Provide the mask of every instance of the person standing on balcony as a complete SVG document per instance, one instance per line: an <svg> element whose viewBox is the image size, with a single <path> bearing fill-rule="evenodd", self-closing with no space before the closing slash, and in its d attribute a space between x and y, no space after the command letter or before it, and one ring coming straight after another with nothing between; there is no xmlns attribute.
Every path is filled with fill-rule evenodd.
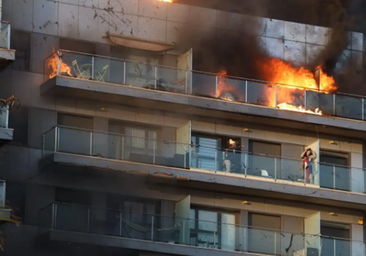
<svg viewBox="0 0 366 256"><path fill-rule="evenodd" d="M240 171L241 156L240 147L238 147L235 140L230 139L228 143L228 146L223 153L224 153L224 159L223 164L224 170L222 171L228 172L232 172L239 173Z"/></svg>
<svg viewBox="0 0 366 256"><path fill-rule="evenodd" d="M302 160L303 158L302 169L304 170L305 174L305 179L306 183L309 183L310 179L312 179L313 169L313 163L317 156L315 152L310 148L306 148L304 152L301 155Z"/></svg>

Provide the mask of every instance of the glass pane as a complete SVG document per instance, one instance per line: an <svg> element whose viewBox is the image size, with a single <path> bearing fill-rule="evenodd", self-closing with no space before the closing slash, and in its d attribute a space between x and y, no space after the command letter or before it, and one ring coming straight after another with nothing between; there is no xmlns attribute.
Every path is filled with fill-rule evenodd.
<svg viewBox="0 0 366 256"><path fill-rule="evenodd" d="M10 28L10 24L1 22L0 39L0 48L2 48L9 49L10 45L9 38Z"/></svg>
<svg viewBox="0 0 366 256"><path fill-rule="evenodd" d="M277 178L282 180L286 180L294 182L299 182L304 183L304 171L302 167L302 161L295 160L289 159L281 159L281 165L279 169L279 173L277 174Z"/></svg>
<svg viewBox="0 0 366 256"><path fill-rule="evenodd" d="M275 176L275 158L257 155L251 155L251 153L248 157L247 175L257 176L265 178L274 178Z"/></svg>
<svg viewBox="0 0 366 256"><path fill-rule="evenodd" d="M320 186L324 188L329 188L333 189L335 185L335 179L333 171L333 166L329 165L321 164L319 164L320 168Z"/></svg>
<svg viewBox="0 0 366 256"><path fill-rule="evenodd" d="M64 204L57 204L56 207L55 230L56 229L68 231L84 232L88 232L88 214L89 208L81 206L72 205Z"/></svg>
<svg viewBox="0 0 366 256"><path fill-rule="evenodd" d="M108 154L108 143L110 135L108 133L94 132L93 131L92 138L92 155L97 157L110 158L111 158Z"/></svg>
<svg viewBox="0 0 366 256"><path fill-rule="evenodd" d="M44 154L45 155L49 154L55 151L55 129L53 129L44 134Z"/></svg>
<svg viewBox="0 0 366 256"><path fill-rule="evenodd" d="M306 91L306 109L309 109L314 111L318 108L324 114L329 115L333 115L333 94L327 94L311 91Z"/></svg>
<svg viewBox="0 0 366 256"><path fill-rule="evenodd" d="M120 84L124 84L124 68L125 70L124 62L121 60L111 59L99 57L95 57L94 60L94 77L93 79L97 81L111 83Z"/></svg>
<svg viewBox="0 0 366 256"><path fill-rule="evenodd" d="M216 97L216 76L212 75L204 74L193 72L192 73L192 94L195 95L201 96Z"/></svg>
<svg viewBox="0 0 366 256"><path fill-rule="evenodd" d="M335 169L335 189L340 190L350 191L350 169L345 167L340 167L336 166Z"/></svg>
<svg viewBox="0 0 366 256"><path fill-rule="evenodd" d="M126 62L126 84L131 86L149 89L166 90L162 87L159 87L157 81L155 73L155 67L154 65L142 63Z"/></svg>
<svg viewBox="0 0 366 256"><path fill-rule="evenodd" d="M68 76L80 79L84 79L87 80L92 79L92 68L93 70L92 61L92 56L72 53L61 51L63 52L59 52L59 61L58 65L59 73L60 76Z"/></svg>
<svg viewBox="0 0 366 256"><path fill-rule="evenodd" d="M245 89L246 81L237 79L234 79L222 77L218 77L218 83L217 87L218 91L218 97L225 100L234 101L245 102Z"/></svg>
<svg viewBox="0 0 366 256"><path fill-rule="evenodd" d="M264 254L275 254L276 250L276 239L279 238L276 233L272 231L255 229L251 228L248 228L248 251L250 252Z"/></svg>
<svg viewBox="0 0 366 256"><path fill-rule="evenodd" d="M174 68L164 67L158 67L158 81L159 85L167 91L177 93L185 93L186 91L186 75L184 71L178 70Z"/></svg>
<svg viewBox="0 0 366 256"><path fill-rule="evenodd" d="M233 251L236 249L236 235L235 216L232 214L226 214L222 213L221 216L221 223L222 221L220 235L221 239L220 248L224 250L228 250Z"/></svg>
<svg viewBox="0 0 366 256"><path fill-rule="evenodd" d="M357 119L362 120L362 107L363 109L362 102L362 98L358 98L354 97L339 95L335 95L335 115L338 116L348 118Z"/></svg>
<svg viewBox="0 0 366 256"><path fill-rule="evenodd" d="M264 83L255 82L251 81L248 81L247 86L247 102L249 103L261 105L274 107L275 105L275 87Z"/></svg>
<svg viewBox="0 0 366 256"><path fill-rule="evenodd" d="M198 225L198 229L200 230L209 231L217 231L217 226L216 228L217 222L216 224L218 217L217 219L217 214L219 213L200 210L199 209L198 216L199 221Z"/></svg>
<svg viewBox="0 0 366 256"><path fill-rule="evenodd" d="M279 108L283 108L284 106L288 105L296 107L304 107L305 105L305 90L301 90L294 88L287 87L277 86L277 90L276 94L277 102L276 100L277 105Z"/></svg>
<svg viewBox="0 0 366 256"><path fill-rule="evenodd" d="M90 155L91 151L91 138L92 132L83 130L79 130L67 128L58 128L58 143L57 147L59 152Z"/></svg>

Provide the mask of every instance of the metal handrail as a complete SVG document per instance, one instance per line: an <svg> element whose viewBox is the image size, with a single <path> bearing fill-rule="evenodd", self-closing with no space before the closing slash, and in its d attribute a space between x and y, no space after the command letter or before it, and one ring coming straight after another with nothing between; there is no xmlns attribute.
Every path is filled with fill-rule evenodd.
<svg viewBox="0 0 366 256"><path fill-rule="evenodd" d="M189 221L209 223L216 224L221 224L233 226L240 228L244 228L260 230L267 231L280 234L285 233L302 236L309 236L313 237L315 236L323 238L328 238L337 240L341 240L351 242L357 242L364 243L364 241L359 240L355 240L343 238L334 237L326 235L316 234L311 234L303 232L293 232L285 230L281 230L266 228L259 227L247 225L238 224L234 224L222 222L211 221L186 218L178 218L181 220L185 220ZM68 206L84 208L88 209L92 209L116 211L121 213L138 214L151 216L155 216L164 218L175 219L175 217L165 215L157 214L151 214L143 213L136 211L129 211L112 208L104 207L97 207L93 206L93 207L85 205L71 203L59 202L53 202L42 208L38 211L40 212L44 210L53 205L64 205Z"/></svg>
<svg viewBox="0 0 366 256"><path fill-rule="evenodd" d="M134 136L118 133L109 132L105 131L93 130L82 128L71 127L67 126L58 125L45 132L44 135L54 130L57 126L57 128L61 128L73 130L84 131L90 133L99 133L109 135L123 136L133 138L144 139L144 140L161 142L167 144L172 144L186 146L186 147L205 148L214 150L222 152L224 152L228 149L213 147L202 146L195 144L181 143L167 140L149 139L145 137ZM298 162L302 162L302 160L293 158L278 156L267 154L256 153L247 151L240 151L238 150L234 152L236 152L239 154L244 154L256 156L266 157L278 159L294 161ZM337 164L333 164L324 162L320 162L316 161L316 164L322 165L333 166L348 169L353 169L365 171L366 169L366 168L347 166Z"/></svg>
<svg viewBox="0 0 366 256"><path fill-rule="evenodd" d="M340 92L334 91L329 91L317 89L312 89L301 86L273 82L269 81L254 79L235 76L228 75L224 75L223 78L238 80L253 82L261 83L270 86L275 86L277 85L285 87L294 87L300 90L311 91L322 92L328 94L342 95L347 96L359 98L366 98L366 96ZM73 54L83 55L85 56L102 58L106 59L117 60L125 62L135 63L142 64L159 67L172 69L184 71L189 72L202 74L216 76L214 77L220 76L216 73L194 70L181 69L176 67L167 66L158 64L154 64L146 62L142 62L113 57L86 53L74 51L60 49L57 51ZM57 52L50 55L57 54Z"/></svg>

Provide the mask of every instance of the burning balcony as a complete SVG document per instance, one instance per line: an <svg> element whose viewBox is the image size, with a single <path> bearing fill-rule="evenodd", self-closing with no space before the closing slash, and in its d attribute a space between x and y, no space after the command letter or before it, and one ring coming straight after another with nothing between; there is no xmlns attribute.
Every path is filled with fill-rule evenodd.
<svg viewBox="0 0 366 256"><path fill-rule="evenodd" d="M320 228L318 234L294 233L278 230L273 230L250 226L238 225L231 223L220 223L212 221L184 218L177 213L175 217L152 214L145 214L138 212L123 211L115 209L107 209L60 203L54 203L40 210L40 230L41 238L45 241L79 242L98 245L106 245L138 250L142 248L146 251L152 251L162 253L173 253L179 255L213 254L230 256L239 253L243 255L290 255L297 255L301 256L310 255L351 256L365 255L365 244L361 241L341 239L320 235Z"/></svg>
<svg viewBox="0 0 366 256"><path fill-rule="evenodd" d="M112 96L109 100L113 99L119 102L123 99L116 100L116 97L128 97L137 94L136 90L122 93L121 90L144 89L141 93L147 95L145 91L159 91L159 101L167 101L164 97L171 99L172 104L186 101L174 99L170 96L164 96L164 92L170 95L180 95L187 94L199 97L203 101L203 97L211 102L203 105L212 105L227 101L226 106L235 106L258 107L252 110L255 115L260 115L259 106L271 109L280 109L283 114L276 112L276 116L286 116L290 113L296 112L306 114L320 116L333 116L358 120L366 120L365 107L365 99L359 96L324 91L323 89L335 90L334 81L319 70L314 72L320 72L315 75L308 70L296 69L282 62L275 64L282 66L275 72L270 74L274 81L304 83L303 87L296 86L274 82L269 82L228 76L224 73L214 74L144 63L130 61L108 57L59 50L45 60L45 82L42 86L42 93L48 93L105 100L108 95ZM287 79L280 77L280 70L288 68L293 77ZM301 120L299 116L291 116ZM328 86L319 86L324 83Z"/></svg>
<svg viewBox="0 0 366 256"><path fill-rule="evenodd" d="M0 70L4 69L5 67L15 60L15 50L10 49L11 26L9 22L7 22L1 21L0 45Z"/></svg>
<svg viewBox="0 0 366 256"><path fill-rule="evenodd" d="M5 105L5 106L0 103L0 144L1 146L1 141L11 141L13 138L13 129L11 129L8 127L9 117L9 109L7 105Z"/></svg>
<svg viewBox="0 0 366 256"><path fill-rule="evenodd" d="M316 189L323 188L340 191L349 191L361 193L365 192L364 169L322 163L314 163L314 173L311 179L307 179L302 168L302 160L237 151L230 153L236 168L229 170L225 169L224 155L228 150L218 148L214 148L197 145L149 139L142 137L136 137L119 134L78 129L69 127L58 126L43 135L43 157L41 161L45 160L50 156L60 154L75 155L83 163L87 162L93 167L94 163L87 161L85 157L107 161L119 161L122 165L128 162L162 166L176 170L176 178L187 174L186 169L189 169L188 179L192 178L194 174L213 173L225 177L231 177L282 185L286 184L292 186ZM96 162L94 167L98 168Z"/></svg>

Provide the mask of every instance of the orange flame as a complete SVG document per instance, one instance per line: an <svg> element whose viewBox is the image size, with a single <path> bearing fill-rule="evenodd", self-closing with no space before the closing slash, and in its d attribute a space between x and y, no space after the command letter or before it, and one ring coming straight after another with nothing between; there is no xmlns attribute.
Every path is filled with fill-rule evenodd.
<svg viewBox="0 0 366 256"><path fill-rule="evenodd" d="M174 1L172 0L159 0L157 1L163 2L167 2L172 3Z"/></svg>
<svg viewBox="0 0 366 256"><path fill-rule="evenodd" d="M264 92L269 106L287 110L313 114L322 115L322 111L318 109L310 110L304 108L305 90L318 91L323 91L323 93L328 93L337 90L334 79L323 72L319 66L315 72L313 72L303 67L295 67L289 63L276 58L270 58L264 62L258 62L257 64L264 76L265 80L270 81L268 89ZM233 99L225 95L229 94L233 94L238 98L238 92L231 86L225 83L226 71L222 71L217 74L218 79L217 96L222 99L232 101ZM276 90L272 85L277 85Z"/></svg>
<svg viewBox="0 0 366 256"><path fill-rule="evenodd" d="M46 64L47 70L49 70L50 71L49 78L50 79L56 76L57 74L57 65L59 65L59 74L65 73L69 75L70 76L72 76L71 71L71 67L64 63L63 62L61 58L58 58L58 53L54 51L54 49L53 48L54 54L47 59Z"/></svg>

